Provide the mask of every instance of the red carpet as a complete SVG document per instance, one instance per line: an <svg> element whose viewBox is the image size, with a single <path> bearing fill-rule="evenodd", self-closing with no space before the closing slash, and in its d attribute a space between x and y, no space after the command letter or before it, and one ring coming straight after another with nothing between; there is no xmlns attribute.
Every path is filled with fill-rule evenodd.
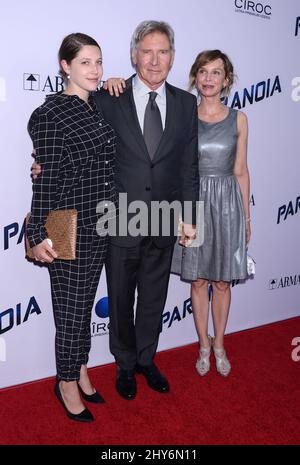
<svg viewBox="0 0 300 465"><path fill-rule="evenodd" d="M78 424L69 420L53 394L54 379L49 379L0 391L0 444L119 444L168 445L225 444L300 444L300 363L292 360L292 338L300 336L300 317L250 330L232 334L226 337L226 348L232 364L232 373L226 380L216 373L214 361L212 356L212 370L205 378L200 378L194 367L198 351L197 344L159 353L156 359L157 364L170 381L171 393L163 395L152 391L138 374L138 395L134 401L126 401L119 397L114 388L115 376L115 364L91 369L91 378L106 400L106 404L90 407L97 421L92 424Z"/></svg>

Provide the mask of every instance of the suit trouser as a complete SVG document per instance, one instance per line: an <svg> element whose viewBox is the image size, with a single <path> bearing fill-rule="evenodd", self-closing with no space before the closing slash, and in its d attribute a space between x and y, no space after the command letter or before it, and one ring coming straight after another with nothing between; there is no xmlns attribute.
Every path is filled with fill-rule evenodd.
<svg viewBox="0 0 300 465"><path fill-rule="evenodd" d="M52 291L52 299L56 331L55 346L56 354L57 374L59 379L66 381L79 380L81 365L87 364L91 343L91 333L90 329L91 313L98 285L103 264L105 260L107 248L107 237L99 237L93 228L77 228L76 260L55 260L49 267Z"/></svg>
<svg viewBox="0 0 300 465"><path fill-rule="evenodd" d="M120 367L124 369L133 369L137 363L144 366L152 363L156 352L161 324L161 320L167 294L173 248L173 245L158 249L151 238L144 238L137 246L128 248L120 247L110 244L106 264L107 280L109 300L110 326L110 349ZM134 314L135 293L137 289L137 301L135 319Z"/></svg>

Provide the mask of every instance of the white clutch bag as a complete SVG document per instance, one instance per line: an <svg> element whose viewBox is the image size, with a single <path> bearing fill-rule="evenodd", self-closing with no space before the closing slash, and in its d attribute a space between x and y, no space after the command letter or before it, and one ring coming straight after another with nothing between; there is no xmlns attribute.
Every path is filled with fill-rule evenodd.
<svg viewBox="0 0 300 465"><path fill-rule="evenodd" d="M247 270L248 276L255 275L255 263L256 263L252 257L247 253Z"/></svg>

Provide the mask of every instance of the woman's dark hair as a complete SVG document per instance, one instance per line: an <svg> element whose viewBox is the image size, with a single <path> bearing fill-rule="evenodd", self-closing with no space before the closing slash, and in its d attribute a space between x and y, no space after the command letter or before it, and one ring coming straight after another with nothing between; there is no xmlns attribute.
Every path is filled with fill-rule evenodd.
<svg viewBox="0 0 300 465"><path fill-rule="evenodd" d="M58 54L59 63L60 67L59 73L66 79L66 74L61 67L61 60L65 60L69 65L72 60L76 57L81 48L86 45L90 45L98 47L101 51L101 48L95 39L85 34L81 33L71 33L63 39Z"/></svg>
<svg viewBox="0 0 300 465"><path fill-rule="evenodd" d="M200 68L205 65L219 58L223 61L225 73L225 77L228 81L228 85L224 89L225 95L228 95L233 84L234 80L234 71L232 63L228 56L219 50L217 49L215 50L207 50L199 53L196 58L191 68L189 76L190 80L190 84L189 89L191 90L195 87L196 77Z"/></svg>

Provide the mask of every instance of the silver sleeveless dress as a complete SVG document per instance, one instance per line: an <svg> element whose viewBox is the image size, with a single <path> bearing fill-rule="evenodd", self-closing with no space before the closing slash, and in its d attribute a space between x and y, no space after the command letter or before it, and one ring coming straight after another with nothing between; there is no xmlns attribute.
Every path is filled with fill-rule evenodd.
<svg viewBox="0 0 300 465"><path fill-rule="evenodd" d="M191 281L201 278L214 281L228 281L247 278L247 258L245 232L245 217L240 188L233 172L236 157L237 139L237 110L229 109L229 115L223 120L216 123L210 123L198 120L198 140L200 184L199 199L204 201L204 243L199 247L192 247L184 248L176 243L174 251L171 272L180 274L182 279Z"/></svg>

